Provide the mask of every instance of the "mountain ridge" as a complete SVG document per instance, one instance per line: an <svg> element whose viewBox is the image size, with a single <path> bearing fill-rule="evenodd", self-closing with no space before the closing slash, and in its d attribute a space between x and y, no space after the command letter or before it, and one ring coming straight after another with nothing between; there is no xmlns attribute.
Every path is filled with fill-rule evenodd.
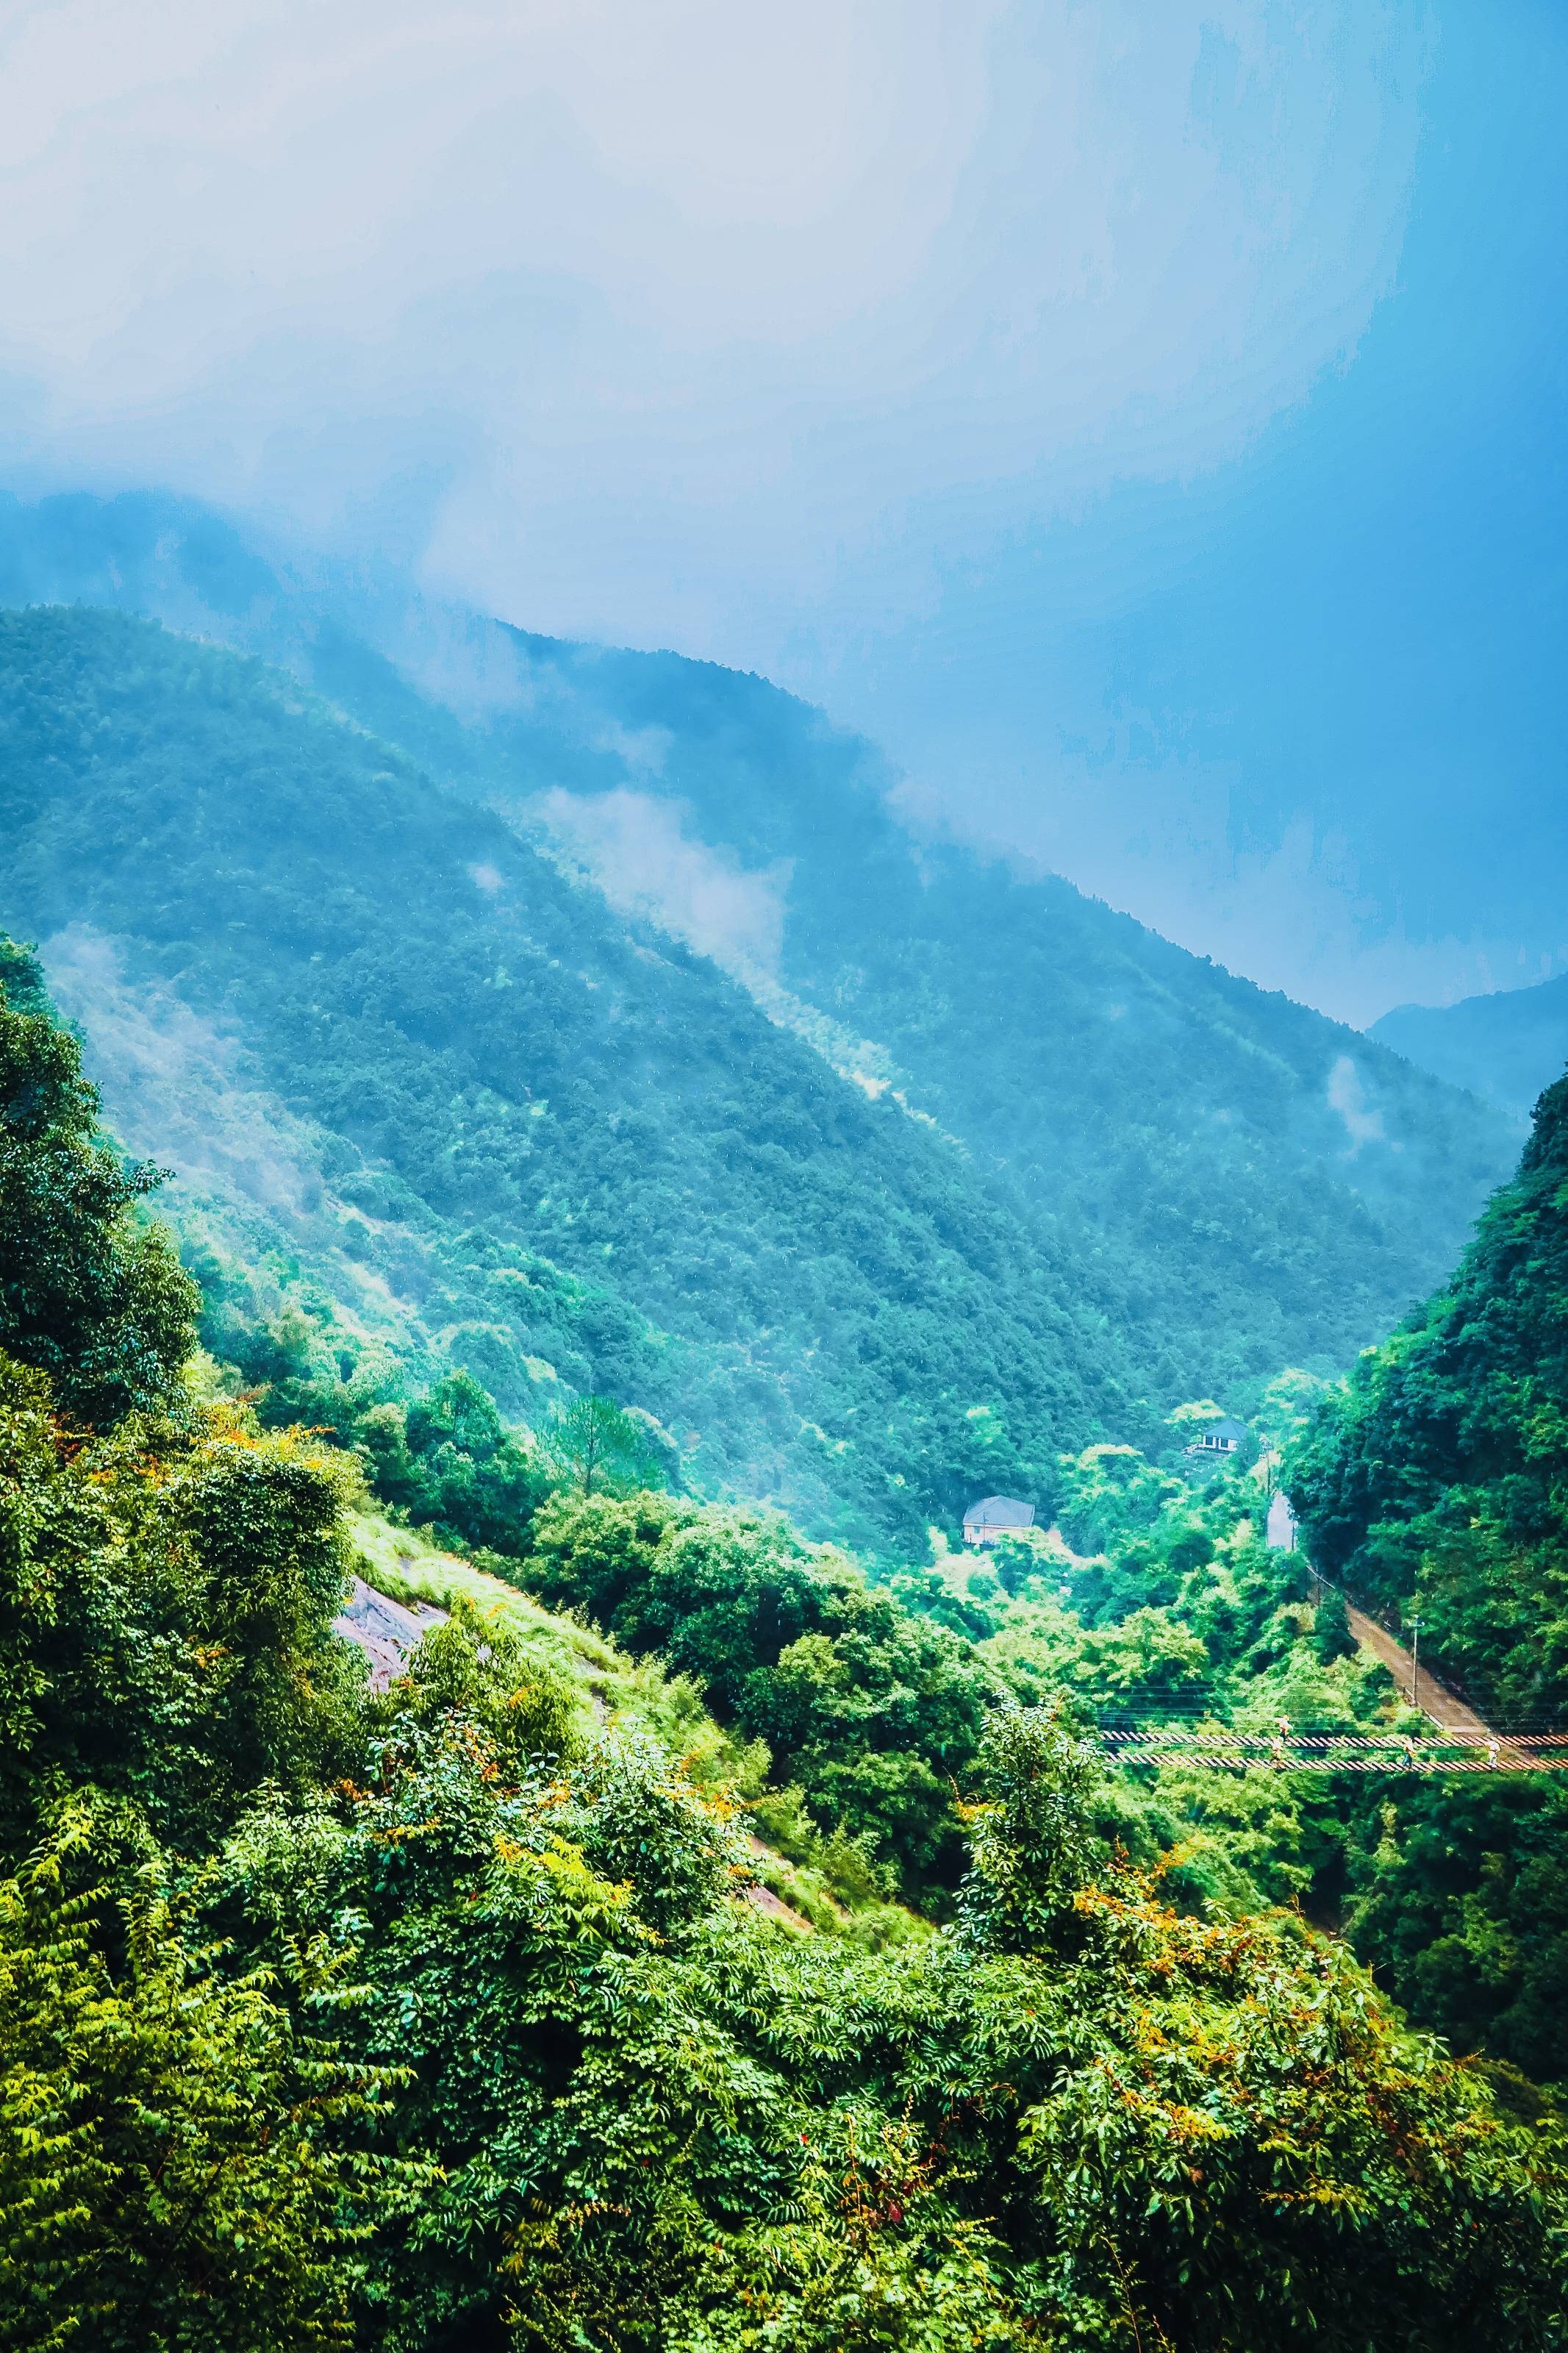
<svg viewBox="0 0 1568 2353"><path fill-rule="evenodd" d="M876 1447L915 1447L922 1494L861 1494L843 1535L875 1552L879 1525L912 1537L921 1513L952 1525L969 1488L1020 1483L1047 1502L1056 1452L1101 1434L1159 1448L1162 1413L1202 1395L1246 1410L1283 1364L1335 1375L1438 1280L1515 1151L1512 1125L1363 1037L1184 952L1049 874L1031 879L909 831L882 757L769 682L676 657L566 645L423 601L405 583L292 575L201 508L140 497L0 508L0 600L97 597L282 663L300 683L267 691L315 711L318 695L366 755L426 777L472 838L471 869L507 871L512 841L555 928L546 963L572 968L576 929L643 975L631 997L646 1009L674 987L697 1034L721 1029L738 1092L708 1141L717 1189L774 1185L791 1155L761 1167L778 1094L819 1095L843 1141L810 1167L900 1203L919 1168L927 1247L944 1248L937 1197L962 1199L970 1338L957 1342L943 1286L885 1261L886 1207L856 1219L844 1282L865 1303L865 1331L833 1413L802 1406L816 1487L778 1487L778 1449L709 1465L721 1491L773 1495L827 1533L842 1445L859 1447L866 1419L841 1421L867 1362L886 1391ZM455 1345L513 1415L544 1405L551 1373L621 1390L671 1355L655 1336L689 1314L616 1223L649 1184L589 1101L570 1154L612 1258L587 1261L579 1211L531 1198L524 1224L554 1304L548 1345L491 1345L489 1303L447 1218L432 1240L405 1197L396 1234L368 1200L335 1200L341 1097L287 1103L332 1210L267 1240L254 1200L230 1208L230 1260L301 1262L264 1303L249 1277L249 1316L338 1311L429 1380ZM180 979L130 940L163 886L145 874L130 899L89 920L72 882L37 920L14 902L0 917L42 936L64 1001L92 1037L140 995ZM777 1356L792 1316L773 1277L735 1278L751 1243L730 1242L712 1284L733 1303L736 1382L751 1379L753 1345ZM375 1290L398 1251L454 1303L437 1330L416 1329ZM990 1366L935 1437L909 1438L955 1347ZM826 1293L789 1378L813 1385L845 1345ZM254 1132L262 1115L225 1083L208 1094L216 1128ZM811 1288L843 1248L824 1229L802 1261ZM187 1039L215 1012L185 994L168 1019ZM462 1001L489 1018L497 976L471 972ZM1046 1424L1050 1390L1103 1400ZM591 1325L622 1336L586 1354L568 1335ZM776 1079L768 1103L744 1080L747 1059ZM610 1303L630 1265L647 1294ZM1005 1435L1012 1399L1037 1437ZM655 1124L678 1120L683 1075ZM391 920L357 895L355 921ZM307 989L293 1018L318 1025ZM462 1120L487 1120L481 1090Z"/></svg>
<svg viewBox="0 0 1568 2353"><path fill-rule="evenodd" d="M205 511L148 497L0 510L0 599L100 597L283 661L354 728L381 739L580 887L651 954L714 966L774 1029L784 1029L869 1104L959 1151L967 1191L1032 1253L1072 1268L1076 1295L1120 1335L1121 1394L1166 1404L1211 1392L1240 1406L1287 1361L1333 1374L1438 1280L1517 1146L1512 1124L1430 1079L1385 1048L1184 952L1052 876L1028 879L909 831L881 756L768 682L678 657L571 646L440 608L400 583L289 575Z"/></svg>
<svg viewBox="0 0 1568 2353"><path fill-rule="evenodd" d="M928 1131L839 1081L701 958L627 930L484 810L438 792L397 754L312 705L275 672L121 617L48 611L0 617L7 926L38 937L89 1040L109 986L154 994L163 1029L189 1022L326 1143L319 1173L341 1201L340 1242L426 1297L426 1320L515 1414L534 1392L528 1358L545 1357L570 1380L647 1405L684 1436L700 1482L752 1484L862 1533L954 1510L994 1457L1047 1484L1057 1451L1105 1419L1148 1422L1071 1250L1031 1243ZM431 1235L435 1265L404 1245Z"/></svg>
<svg viewBox="0 0 1568 2353"><path fill-rule="evenodd" d="M1526 1120L1539 1098L1562 1074L1568 1059L1568 973L1524 987L1500 990L1462 999L1448 1007L1398 1006L1372 1025L1369 1034L1423 1068Z"/></svg>

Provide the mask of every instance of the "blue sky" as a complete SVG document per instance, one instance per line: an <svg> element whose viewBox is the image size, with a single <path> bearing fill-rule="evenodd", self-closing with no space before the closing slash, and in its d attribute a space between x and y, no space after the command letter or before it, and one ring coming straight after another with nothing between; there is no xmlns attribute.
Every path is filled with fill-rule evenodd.
<svg viewBox="0 0 1568 2353"><path fill-rule="evenodd" d="M1563 770L1564 142L1568 35L1562 11L1533 0L1379 7L1375 0L802 1L787 14L709 0L21 0L0 34L0 470L15 488L168 483L333 547L383 553L527 627L679 649L766 671L882 740L919 815L1063 871L1191 945L1350 1018L1530 979L1568 964Z"/></svg>
<svg viewBox="0 0 1568 2353"><path fill-rule="evenodd" d="M1568 222L1568 17L1500 6L1446 13L1421 90L1421 127L1396 275L1352 353L1236 457L1174 482L1122 481L1073 519L1056 519L950 607L921 651L907 641L877 677L865 716L894 740L926 736L939 768L973 756L973 807L988 823L1195 945L1362 1018L1405 995L1434 998L1530 981L1568 963L1568 475L1563 224ZM973 712L962 744L952 733L939 648L963 602L973 607L965 663ZM1061 762L1058 797L1039 788L1052 744Z"/></svg>

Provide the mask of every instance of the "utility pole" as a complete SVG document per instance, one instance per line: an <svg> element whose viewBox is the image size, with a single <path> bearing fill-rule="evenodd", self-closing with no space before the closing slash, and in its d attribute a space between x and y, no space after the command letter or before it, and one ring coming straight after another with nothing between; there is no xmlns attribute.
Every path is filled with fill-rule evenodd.
<svg viewBox="0 0 1568 2353"><path fill-rule="evenodd" d="M1418 1651L1419 1630L1419 1614L1411 1618L1413 1670L1411 1694L1411 1704L1413 1707L1418 1707L1419 1655Z"/></svg>

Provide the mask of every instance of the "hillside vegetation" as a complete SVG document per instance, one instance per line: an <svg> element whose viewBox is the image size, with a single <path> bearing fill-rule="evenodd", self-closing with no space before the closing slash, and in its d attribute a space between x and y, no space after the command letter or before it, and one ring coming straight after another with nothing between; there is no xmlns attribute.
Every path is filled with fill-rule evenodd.
<svg viewBox="0 0 1568 2353"><path fill-rule="evenodd" d="M1291 1462L1291 1485L1315 1558L1373 1606L1418 1609L1430 1652L1504 1723L1568 1716L1568 1080L1544 1093L1516 1177L1491 1200L1453 1277L1383 1345L1363 1356L1346 1388L1331 1396Z"/></svg>
<svg viewBox="0 0 1568 2353"><path fill-rule="evenodd" d="M403 1554L364 1507L356 1458L305 1430L268 1432L192 1351L195 1292L136 1211L140 1187L97 1134L69 1038L0 998L0 2336L11 2343L133 2353L538 2347L549 2353L939 2353L1011 2347L1426 2352L1461 2343L1561 2346L1563 2181L1552 2133L1506 2120L1479 2075L1402 2024L1345 1950L1291 1914L1172 1899L1103 1819L1138 1820L1060 1711L988 1701L961 1721L967 1860L941 1933L802 1933L735 1899L756 1868L735 1788L673 1759L648 1726L661 1706L700 1722L691 1699L534 1604L498 1610L447 1571L450 1611L380 1697L331 1626L362 1544ZM688 1643L687 1667L737 1720L784 1678L744 1671L743 1654L799 1663L806 1723L877 1685L879 1641L931 1662L976 1655L934 1612L986 1588L936 1577L923 1617L752 1514L558 1487L535 1519L537 1575L580 1587L638 1643ZM1152 1466L1123 1480L1091 1456L1071 1487L1079 1514L1142 1526L1144 1570L1181 1580L1214 1563L1216 1643L1279 1620L1231 1488L1175 1529ZM705 1615L691 1583L750 1530L752 1577L720 1577ZM900 1697L906 1748L931 1737L923 1670ZM797 1741L793 1756L822 1804L833 1757ZM1001 1618L1034 1567L987 1572ZM645 1714L594 1706L643 1672ZM769 1598L784 1592L816 1625L795 1635ZM754 1753L742 1769L786 1809Z"/></svg>
<svg viewBox="0 0 1568 2353"><path fill-rule="evenodd" d="M1107 1178L1093 1216L1067 1191L1047 1213L886 1089L856 1085L707 958L614 911L492 815L438 788L400 754L267 670L121 617L59 611L5 617L0 634L6 919L41 940L58 993L102 1058L114 1118L134 1149L182 1152L203 1203L184 1219L187 1254L209 1297L209 1337L237 1320L274 1336L335 1307L347 1347L379 1349L426 1379L453 1364L474 1372L511 1416L535 1421L566 1388L607 1391L652 1415L691 1482L778 1501L821 1531L874 1547L952 1523L975 1489L1015 1488L1049 1504L1057 1455L1103 1435L1148 1445L1204 1364L1236 1383L1291 1333L1290 1285L1311 1308L1294 1335L1326 1348L1325 1302L1370 1301L1383 1241L1364 1199L1324 1193L1310 1225L1289 1234L1289 1284L1272 1245L1247 1241L1242 1208L1205 1217L1201 1268L1152 1198L1188 1179L1155 1170L1146 1105L1188 1068L1193 1040L1169 1029L1140 1081L1105 1060L1102 1100L1063 1117L1079 1153L1099 1135ZM1040 931L1060 1006L1080 1008L1106 983L1090 939L1058 923ZM1259 1166L1236 1198L1289 1217ZM1241 1285L1276 1339L1241 1343ZM1286 1067L1254 1054L1255 1108ZM1432 1139L1453 1144L1454 1115L1433 1089ZM948 1007L957 1036L983 1028Z"/></svg>
<svg viewBox="0 0 1568 2353"><path fill-rule="evenodd" d="M1453 1277L1332 1394L1290 1460L1289 1482L1314 1558L1369 1607L1419 1620L1422 1649L1498 1724L1568 1727L1568 1080L1544 1093L1515 1180L1499 1190ZM1486 2041L1538 2071L1561 2073L1561 2021L1568 2006L1568 1801L1558 1782L1490 1782L1412 1797L1383 1825L1382 1861L1362 1924L1363 1945L1405 1997L1460 2042Z"/></svg>
<svg viewBox="0 0 1568 2353"><path fill-rule="evenodd" d="M1064 1236L1084 1255L1144 1380L1156 1396L1252 1395L1284 1363L1337 1369L1436 1278L1518 1145L1510 1127L1359 1034L1193 956L1051 875L1024 875L945 841L912 836L874 753L764 682L664 656L610 653L528 638L510 644L525 710L489 710L471 723L465 748L473 783L525 829L552 839L623 905L638 906L714 955L837 1067L905 1101L958 1139L1031 1230ZM642 749L616 774L575 746L608 742ZM349 700L366 668L338 650L331 689Z"/></svg>
<svg viewBox="0 0 1568 2353"><path fill-rule="evenodd" d="M635 1402L664 1425L691 1479L786 1501L818 1524L871 1539L953 1516L976 1483L1048 1489L1056 1452L1109 1426L1153 1426L1122 1347L1068 1243L1030 1233L936 1134L840 1079L706 961L627 926L489 815L440 792L402 757L255 665L120 617L57 611L0 617L0 825L6 834L5 914L89 983L69 1003L92 1038L96 999L80 935L112 944L114 977L154 992L174 1045L194 1023L219 1060L219 1112L232 1075L285 1116L250 1183L264 1209L292 1174L338 1253L365 1266L386 1341L389 1307L519 1414L561 1381ZM153 1145L127 1088L127 1140ZM223 1264L201 1264L215 1302L226 1293ZM290 1142L311 1159L274 1174Z"/></svg>
<svg viewBox="0 0 1568 2353"><path fill-rule="evenodd" d="M1187 955L1053 877L1026 878L921 832L876 751L766 682L676 657L573 646L433 605L395 576L353 580L264 554L211 512L146 494L110 501L67 498L0 514L0 596L121 604L281 662L453 791L489 807L623 912L715 961L771 1018L858 1089L958 1140L967 1155L967 1191L984 1190L1114 1335L1107 1366L1133 1401L1216 1396L1243 1411L1283 1363L1335 1373L1438 1281L1517 1148L1516 1127L1364 1038ZM993 1314L1006 1312L1019 1277L1002 1257L987 1267ZM1111 1434L1147 1437L1129 1417Z"/></svg>

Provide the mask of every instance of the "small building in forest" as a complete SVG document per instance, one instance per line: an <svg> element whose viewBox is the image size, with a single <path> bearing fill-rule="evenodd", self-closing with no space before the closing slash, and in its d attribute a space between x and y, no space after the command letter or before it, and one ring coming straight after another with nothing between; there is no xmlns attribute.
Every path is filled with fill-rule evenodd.
<svg viewBox="0 0 1568 2353"><path fill-rule="evenodd" d="M1237 1452L1247 1435L1245 1425L1227 1416L1206 1425L1184 1451L1188 1456L1230 1456Z"/></svg>
<svg viewBox="0 0 1568 2353"><path fill-rule="evenodd" d="M988 1546L1003 1535L1018 1533L1032 1527L1035 1516L1033 1505L1003 1496L988 1496L968 1506L963 1518L963 1536L966 1548Z"/></svg>

